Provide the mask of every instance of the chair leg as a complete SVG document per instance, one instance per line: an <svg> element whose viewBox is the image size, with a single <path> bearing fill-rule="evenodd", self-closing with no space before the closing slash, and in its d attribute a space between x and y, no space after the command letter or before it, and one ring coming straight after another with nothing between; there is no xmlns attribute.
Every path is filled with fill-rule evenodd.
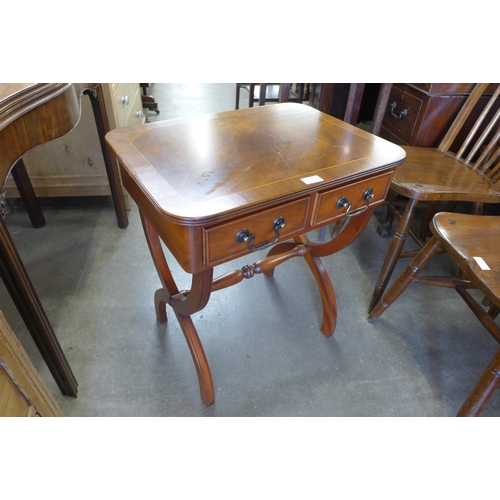
<svg viewBox="0 0 500 500"><path fill-rule="evenodd" d="M493 304L489 307L488 314L492 319L496 319L496 318L500 312L500 308L497 306Z"/></svg>
<svg viewBox="0 0 500 500"><path fill-rule="evenodd" d="M236 84L236 97L235 108L236 110L239 109L239 104L240 92L240 88L239 84Z"/></svg>
<svg viewBox="0 0 500 500"><path fill-rule="evenodd" d="M499 350L481 376L473 389L460 409L457 415L461 417L472 416L478 416L493 394L500 386L500 350Z"/></svg>
<svg viewBox="0 0 500 500"><path fill-rule="evenodd" d="M265 105L265 101L267 89L267 83L260 83L259 92L259 100L258 104L259 106L263 106Z"/></svg>
<svg viewBox="0 0 500 500"><path fill-rule="evenodd" d="M370 313L380 300L390 279L408 236L418 203L417 199L410 199L407 204L389 248L374 290L368 311Z"/></svg>
<svg viewBox="0 0 500 500"><path fill-rule="evenodd" d="M248 106L251 107L253 107L254 102L255 84L256 83L250 83L249 86L249 102Z"/></svg>
<svg viewBox="0 0 500 500"><path fill-rule="evenodd" d="M437 201L430 201L427 206L424 213L421 225L419 237L422 242L426 240L430 230L429 225L438 210L439 202Z"/></svg>
<svg viewBox="0 0 500 500"><path fill-rule="evenodd" d="M418 274L427 264L432 257L441 247L440 241L433 237L417 254L399 276L381 299L375 306L368 317L368 321L371 323L383 313L406 289L414 281Z"/></svg>
<svg viewBox="0 0 500 500"><path fill-rule="evenodd" d="M291 84L289 83L282 83L280 84L279 95L279 101L280 103L289 102Z"/></svg>

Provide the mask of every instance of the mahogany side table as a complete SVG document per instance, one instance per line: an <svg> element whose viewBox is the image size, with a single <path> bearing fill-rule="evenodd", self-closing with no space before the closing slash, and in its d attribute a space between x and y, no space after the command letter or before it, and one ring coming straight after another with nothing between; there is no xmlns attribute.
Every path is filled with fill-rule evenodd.
<svg viewBox="0 0 500 500"><path fill-rule="evenodd" d="M314 276L321 296L323 311L321 331L328 338L335 331L337 312L334 290L320 258L335 253L352 242L366 226L374 207L384 201L395 168L405 160L405 152L400 147L305 105L284 103L115 129L106 135L106 139L120 164L123 184L138 205L145 234L162 286L155 293L155 311L160 322L166 321L166 305L171 306L179 322L191 352L198 377L202 401L208 406L216 399L209 365L191 315L206 306L212 293L262 273L271 277L276 266L294 257L303 256ZM257 262L213 279L214 267L269 246L267 256ZM179 291L170 271L161 244L162 240L185 272L193 275L190 291ZM337 222L336 236L328 242L319 243L309 240L307 233L332 222Z"/></svg>

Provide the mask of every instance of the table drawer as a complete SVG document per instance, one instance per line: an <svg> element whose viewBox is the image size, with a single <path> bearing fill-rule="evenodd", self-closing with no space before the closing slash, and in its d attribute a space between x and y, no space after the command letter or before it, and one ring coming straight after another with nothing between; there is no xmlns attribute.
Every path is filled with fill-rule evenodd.
<svg viewBox="0 0 500 500"><path fill-rule="evenodd" d="M373 197L369 199L370 206L375 205L381 202L385 199L393 173L389 173L342 187L319 193L317 208L314 213L312 225L320 225L336 219L342 218L345 215L346 209L340 201L344 197L351 204L350 213L367 205L363 194L369 189L372 189Z"/></svg>
<svg viewBox="0 0 500 500"><path fill-rule="evenodd" d="M408 136L411 137L414 131L415 126L422 107L423 101L415 96L402 90L393 85L390 95L386 111L385 110L384 120L385 124L389 124Z"/></svg>
<svg viewBox="0 0 500 500"><path fill-rule="evenodd" d="M282 216L286 225L278 230L280 240L289 238L292 233L300 232L305 226L309 203L309 197L272 208L235 220L209 228L204 229L204 265L214 265L223 260L245 254L249 251L250 240L237 242L237 234L246 229L250 235L255 237L251 244L253 249L276 239L277 235L273 227L274 223Z"/></svg>

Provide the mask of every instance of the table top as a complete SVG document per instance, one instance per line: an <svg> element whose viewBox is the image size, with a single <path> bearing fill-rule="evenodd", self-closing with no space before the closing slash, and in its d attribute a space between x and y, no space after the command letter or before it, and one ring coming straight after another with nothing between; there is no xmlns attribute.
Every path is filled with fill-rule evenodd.
<svg viewBox="0 0 500 500"><path fill-rule="evenodd" d="M405 151L400 147L303 104L285 103L133 126L111 131L106 139L135 183L164 217L186 224L222 218L226 214L234 215L238 210L261 207L273 202L289 199L308 192L353 181L358 178L394 167L404 161Z"/></svg>
<svg viewBox="0 0 500 500"><path fill-rule="evenodd" d="M72 85L67 83L0 83L0 130L7 126L7 125L32 109L50 100L66 91Z"/></svg>

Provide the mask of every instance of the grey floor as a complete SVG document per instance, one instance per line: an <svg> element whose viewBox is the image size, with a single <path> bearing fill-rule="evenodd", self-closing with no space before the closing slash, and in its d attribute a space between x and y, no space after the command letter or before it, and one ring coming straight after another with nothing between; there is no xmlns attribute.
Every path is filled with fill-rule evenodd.
<svg viewBox="0 0 500 500"><path fill-rule="evenodd" d="M158 324L153 307L153 293L160 285L144 239L136 205L132 205L127 230L118 229L110 197L42 200L47 226L34 230L20 202L7 218L7 225L79 383L78 398L62 397L2 283L0 283L0 307L64 412L68 416L454 416L498 346L454 291L414 285L375 323L368 324L366 311L370 296L390 240L378 237L375 228L386 212L379 208L358 240L340 253L323 259L336 290L339 322L334 336L328 340L320 333L321 305L315 283L304 260L295 259L277 268L274 279L259 276L213 294L207 308L193 316L211 366L217 401L207 409L200 400L196 375L187 345L172 313L167 324ZM154 84L149 90L159 104L160 114L146 113L151 121L203 113L234 109L235 84ZM452 272L455 268L446 256L439 256L431 266L441 272ZM500 416L500 394L496 394L481 415ZM257 254L218 268L220 274L259 259ZM181 288L189 288L189 278L173 263L172 268ZM244 107L248 96L243 93L242 99Z"/></svg>

